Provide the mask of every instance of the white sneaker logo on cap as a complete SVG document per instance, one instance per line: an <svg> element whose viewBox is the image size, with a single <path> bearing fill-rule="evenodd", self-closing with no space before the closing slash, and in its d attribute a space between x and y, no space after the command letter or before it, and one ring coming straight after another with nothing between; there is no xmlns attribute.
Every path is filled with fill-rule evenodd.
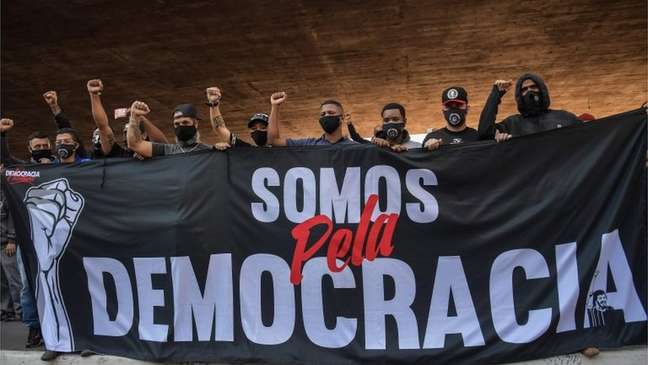
<svg viewBox="0 0 648 365"><path fill-rule="evenodd" d="M458 92L455 88L448 90L447 95L447 96L449 99L453 99L457 98L458 94Z"/></svg>

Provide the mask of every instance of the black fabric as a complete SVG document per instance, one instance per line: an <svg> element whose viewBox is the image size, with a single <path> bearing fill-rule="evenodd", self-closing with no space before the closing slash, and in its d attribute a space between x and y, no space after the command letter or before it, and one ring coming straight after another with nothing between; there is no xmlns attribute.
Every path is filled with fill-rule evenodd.
<svg viewBox="0 0 648 365"><path fill-rule="evenodd" d="M646 208L646 112L642 109L599 120L594 123L520 137L503 143L485 142L449 146L441 151L409 150L398 155L370 145L201 151L146 161L107 159L72 165L31 165L12 168L3 177L16 230L31 281L39 280L43 303L62 310L57 327L52 316L40 316L48 348L64 351L87 349L100 353L157 361L256 362L295 364L402 364L421 363L484 364L520 361L576 352L590 346L606 348L646 344L647 249ZM63 341L69 334L74 343Z"/></svg>
<svg viewBox="0 0 648 365"><path fill-rule="evenodd" d="M105 157L110 158L128 158L133 157L133 152L128 149L124 148L119 144L114 142L109 154Z"/></svg>
<svg viewBox="0 0 648 365"><path fill-rule="evenodd" d="M479 136L477 131L473 128L467 127L461 131L457 132L451 131L444 127L429 133L425 136L422 145L424 146L427 141L432 138L438 139L442 140L442 144L455 144L473 142L479 141Z"/></svg>

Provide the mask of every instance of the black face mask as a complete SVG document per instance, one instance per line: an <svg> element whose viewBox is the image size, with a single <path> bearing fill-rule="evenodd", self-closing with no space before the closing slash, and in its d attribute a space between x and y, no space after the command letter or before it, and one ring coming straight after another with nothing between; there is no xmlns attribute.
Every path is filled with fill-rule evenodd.
<svg viewBox="0 0 648 365"><path fill-rule="evenodd" d="M466 111L458 108L449 108L448 110L444 110L443 113L445 118L450 125L454 127L457 127L461 125L466 122L465 121Z"/></svg>
<svg viewBox="0 0 648 365"><path fill-rule="evenodd" d="M328 134L333 133L340 125L340 116L324 116L319 119L320 124L325 132Z"/></svg>
<svg viewBox="0 0 648 365"><path fill-rule="evenodd" d="M266 145L267 141L267 131L265 130L255 130L250 133L252 138L257 146L262 146Z"/></svg>
<svg viewBox="0 0 648 365"><path fill-rule="evenodd" d="M74 144L61 144L57 146L57 154L60 160L63 160L68 158L73 155L76 149L76 145Z"/></svg>
<svg viewBox="0 0 648 365"><path fill-rule="evenodd" d="M542 102L542 97L539 92L533 91L529 91L524 95L522 97L523 109L530 115L534 115L539 114L542 110L543 100Z"/></svg>
<svg viewBox="0 0 648 365"><path fill-rule="evenodd" d="M52 159L52 153L51 149L45 149L41 150L35 150L31 151L31 156L34 161L38 163L41 159L46 158L50 160Z"/></svg>
<svg viewBox="0 0 648 365"><path fill-rule="evenodd" d="M396 123L391 122L389 123L383 123L383 133L387 140L395 140L402 136L404 128L404 123L400 122Z"/></svg>
<svg viewBox="0 0 648 365"><path fill-rule="evenodd" d="M177 126L179 127L175 127L175 133L178 140L183 141L185 142L190 140L196 135L197 131L196 127L194 126Z"/></svg>

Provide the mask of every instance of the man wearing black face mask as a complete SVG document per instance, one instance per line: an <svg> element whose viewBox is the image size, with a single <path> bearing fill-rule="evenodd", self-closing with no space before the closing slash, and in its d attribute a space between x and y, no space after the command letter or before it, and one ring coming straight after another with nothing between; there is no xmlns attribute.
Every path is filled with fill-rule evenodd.
<svg viewBox="0 0 648 365"><path fill-rule="evenodd" d="M319 121L324 133L321 137L317 138L312 137L299 139L282 138L280 135L279 107L286 99L288 95L284 92L278 92L271 95L271 112L269 117L268 134L268 143L274 146L311 146L320 145L329 146L333 145L337 146L353 144L357 144L357 142L345 138L342 134L342 120L344 113L343 108L341 103L335 100L327 100L323 102L320 107L320 117Z"/></svg>
<svg viewBox="0 0 648 365"><path fill-rule="evenodd" d="M457 144L469 142L478 141L479 137L476 130L466 125L466 116L469 111L469 107L467 93L465 89L457 86L453 86L443 91L442 96L442 111L447 123L445 127L427 134L422 142L425 149L432 150L436 149L442 144Z"/></svg>
<svg viewBox="0 0 648 365"><path fill-rule="evenodd" d="M388 147L394 151L399 152L406 151L410 148L417 148L422 146L418 143L410 140L409 132L407 131L406 126L407 119L406 118L405 109L401 104L395 103L388 103L382 109L381 116L383 120L382 126L372 139L372 143L384 147Z"/></svg>
<svg viewBox="0 0 648 365"><path fill-rule="evenodd" d="M166 155L179 154L214 148L215 147L206 144L200 143L200 136L198 132L198 119L197 111L193 105L189 104L181 104L176 107L173 114L173 122L177 144L168 144L156 143L144 140L141 133L140 124L143 116L150 112L149 108L145 103L138 101L134 101L130 108L130 114L127 132L127 142L130 149L142 157L147 158Z"/></svg>
<svg viewBox="0 0 648 365"><path fill-rule="evenodd" d="M495 124L499 104L503 96L511 86L511 81L497 80L494 85L481 114L478 132L481 139L490 139L494 138L499 142L515 137L583 123L573 114L566 111L549 109L550 103L548 88L541 77L531 73L522 75L517 81L515 87L515 98L520 114L509 116L501 122Z"/></svg>
<svg viewBox="0 0 648 365"><path fill-rule="evenodd" d="M55 144L56 148L55 152L57 157L57 162L64 164L89 161L91 159L82 157L77 155L79 148L81 145L80 139L77 130L70 128L62 128L57 131L56 134Z"/></svg>

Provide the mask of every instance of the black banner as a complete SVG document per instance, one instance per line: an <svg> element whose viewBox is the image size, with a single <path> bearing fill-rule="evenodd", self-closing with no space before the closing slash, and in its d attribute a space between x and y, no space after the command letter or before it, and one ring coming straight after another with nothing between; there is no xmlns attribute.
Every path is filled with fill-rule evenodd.
<svg viewBox="0 0 648 365"><path fill-rule="evenodd" d="M490 142L444 146L433 152L418 150L397 154L372 146L248 149L197 152L145 161L112 159L67 166L14 166L5 172L12 211L35 291L47 347L59 351L84 350L156 361L260 361L278 363L492 363L518 361L574 352L588 346L609 347L646 343L647 252L646 207L646 112L636 110L580 126L516 138L501 144Z"/></svg>

